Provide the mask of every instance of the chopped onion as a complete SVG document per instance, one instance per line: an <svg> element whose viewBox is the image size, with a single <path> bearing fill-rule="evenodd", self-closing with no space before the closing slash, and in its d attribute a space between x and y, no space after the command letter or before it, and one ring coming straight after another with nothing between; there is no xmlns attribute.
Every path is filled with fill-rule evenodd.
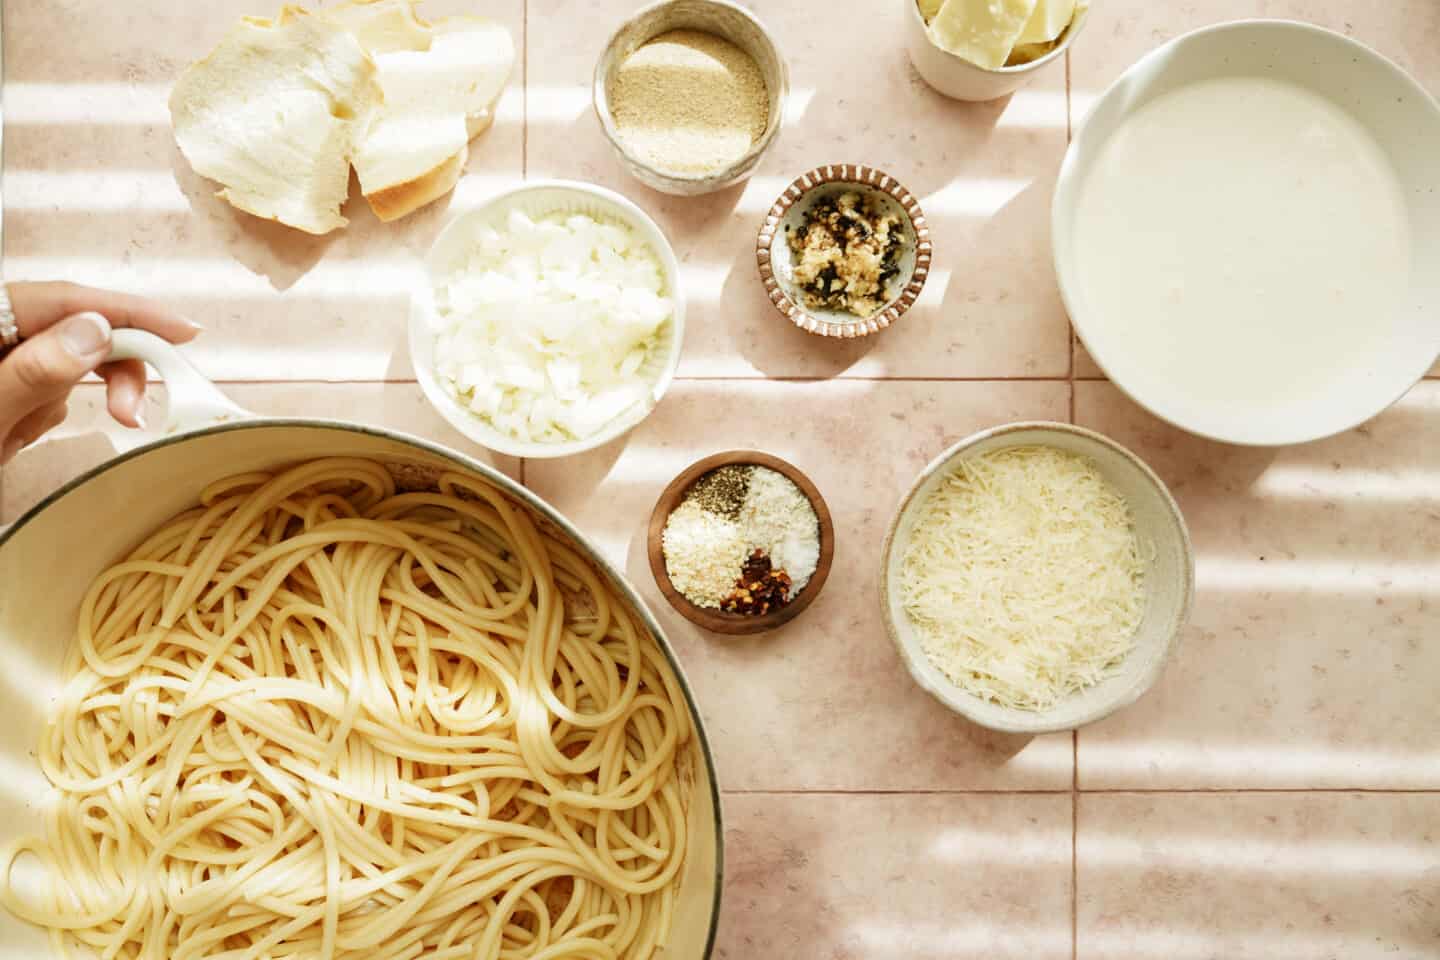
<svg viewBox="0 0 1440 960"><path fill-rule="evenodd" d="M501 231L486 226L474 240L464 267L437 282L435 293L439 324L435 345L436 367L440 381L463 405L504 433L526 442L566 442L590 437L649 398L649 380L643 373L673 312L658 255L627 226L580 215L554 215L536 220L514 210Z"/></svg>

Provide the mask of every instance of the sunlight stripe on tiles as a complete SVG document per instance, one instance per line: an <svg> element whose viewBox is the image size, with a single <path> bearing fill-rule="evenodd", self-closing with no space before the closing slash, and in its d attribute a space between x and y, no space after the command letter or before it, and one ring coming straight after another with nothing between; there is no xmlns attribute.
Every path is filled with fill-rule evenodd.
<svg viewBox="0 0 1440 960"><path fill-rule="evenodd" d="M19 125L56 126L90 125L99 126L169 126L169 84L87 83L42 83L20 82L6 85L5 96L6 124ZM526 116L532 124L569 125L591 111L592 91L590 85L532 85L524 92L516 79L512 79L496 106L496 123L519 125ZM805 115L817 93L814 87L798 87L791 90L785 104L787 122L797 122Z"/></svg>
<svg viewBox="0 0 1440 960"><path fill-rule="evenodd" d="M1134 778L1151 778L1159 769L1169 784L1204 784L1219 782L1243 784L1247 789L1280 788L1300 784L1315 786L1344 786L1354 784L1382 784L1398 788L1430 789L1440 782L1440 755L1431 752L1411 752L1395 749L1296 743L1291 740L1243 745L1168 739L1160 735L1112 739L1083 738L1079 757L1086 786L1093 777L1107 783Z"/></svg>

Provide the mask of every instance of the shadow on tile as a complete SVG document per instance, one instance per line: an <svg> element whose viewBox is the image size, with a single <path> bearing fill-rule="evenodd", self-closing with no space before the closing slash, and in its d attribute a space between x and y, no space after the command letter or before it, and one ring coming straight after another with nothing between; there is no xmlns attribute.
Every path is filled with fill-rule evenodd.
<svg viewBox="0 0 1440 960"><path fill-rule="evenodd" d="M735 210L748 184L747 180L707 195L692 197L677 197L654 190L634 178L628 178L627 183L634 188L627 191L637 203L665 224L667 236L675 247L682 262L688 260L689 246L696 236L716 224L726 221Z"/></svg>
<svg viewBox="0 0 1440 960"><path fill-rule="evenodd" d="M1105 433L1137 453L1156 473L1180 501L1187 489L1197 487L1210 492L1218 484L1226 494L1242 494L1274 463L1282 448L1248 447L1227 444L1190 434L1155 417L1108 382L1090 381L1078 384L1076 396L1076 422ZM1285 451L1302 450L1306 447L1291 447Z"/></svg>
<svg viewBox="0 0 1440 960"><path fill-rule="evenodd" d="M119 451L113 440L102 431L93 431L56 438L44 438L22 452L4 468L3 498L0 502L0 523L10 523L61 486L83 473L113 458Z"/></svg>
<svg viewBox="0 0 1440 960"><path fill-rule="evenodd" d="M1013 95L986 102L969 102L951 99L933 90L916 72L903 49L898 55L903 59L913 96L925 104L922 114L917 109L917 115L946 114L950 134L963 130L965 142L956 146L965 148L962 154L946 163L924 162L925 131L918 130L911 134L909 142L917 155L905 158L904 185L919 197L929 196L947 185L958 175L977 174L970 161L983 158L986 141L998 135L996 128L1011 103Z"/></svg>
<svg viewBox="0 0 1440 960"><path fill-rule="evenodd" d="M1077 956L1086 960L1186 960L1215 957L1284 960L1329 957L1363 960L1386 957L1434 957L1440 945L1433 894L1438 855L1432 831L1438 802L1430 795L1306 794L1263 794L1082 796L1078 816Z"/></svg>
<svg viewBox="0 0 1440 960"><path fill-rule="evenodd" d="M1190 630L1159 685L1136 706L1085 731L1079 749L1082 782L1089 788L1435 788L1440 772L1433 760L1435 647L1424 640L1435 633L1435 557L1440 549L1440 514L1433 509L1434 437L1440 434L1440 392L1427 383L1369 424L1328 440L1282 449L1235 448L1193 437L1151 418L1108 383L1081 383L1077 390L1077 421L1107 433L1145 457L1175 493L1191 529L1197 555L1197 597Z"/></svg>
<svg viewBox="0 0 1440 960"><path fill-rule="evenodd" d="M589 142L602 148L576 158L567 158L565 172L551 172L546 175L609 187L625 195L656 220L676 250L678 260L685 261L695 235L730 216L743 194L748 180L710 194L690 197L670 195L653 189L630 174L604 136L592 110L587 107L574 121L556 131L572 144ZM532 158L536 164L548 164L552 158Z"/></svg>
<svg viewBox="0 0 1440 960"><path fill-rule="evenodd" d="M408 312L403 321L397 320L396 329L392 331L390 350L384 373L385 380L393 382L410 381L417 379L410 353L408 322L409 324Z"/></svg>
<svg viewBox="0 0 1440 960"><path fill-rule="evenodd" d="M1048 228L1048 210L1055 179L1053 171L1033 179L974 228L956 224L973 218L968 214L931 214L936 227L936 270L930 281L944 287L927 295L905 321L923 329L937 355L953 356L955 367L972 376L1064 377L1071 363L1069 325L1051 264ZM976 353L1003 355L998 368L975 360ZM995 277L1007 278L1001 285Z"/></svg>
<svg viewBox="0 0 1440 960"><path fill-rule="evenodd" d="M228 253L250 270L266 277L277 291L289 289L317 263L337 236L339 230L323 236L313 236L272 221L265 220L239 211L218 196L218 184L201 177L194 171L177 146L172 145L169 153L170 165L178 185L190 203L198 228L218 239ZM347 212L357 201L353 199L346 206ZM179 227L183 230L190 229L189 224Z"/></svg>
<svg viewBox="0 0 1440 960"><path fill-rule="evenodd" d="M563 461L566 473L580 489L594 491L606 478L626 448L634 432L633 430L600 447L582 454L565 457Z"/></svg>
<svg viewBox="0 0 1440 960"><path fill-rule="evenodd" d="M1067 960L1073 955L1070 922L1071 809L1069 795L1034 796L916 795L839 795L726 796L726 886L716 960L780 957L808 960L1004 960Z"/></svg>
<svg viewBox="0 0 1440 960"><path fill-rule="evenodd" d="M758 275L753 246L747 246L734 260L725 281L721 302L730 306L724 318L732 345L756 369L766 376L781 377L795 373L794 358L801 355L806 357L805 367L809 375L827 379L843 373L853 367L893 331L888 330L866 337L848 340L823 337L802 330L778 312L770 302ZM758 324L747 322L757 316L761 317ZM747 308L738 310L734 305L744 303Z"/></svg>

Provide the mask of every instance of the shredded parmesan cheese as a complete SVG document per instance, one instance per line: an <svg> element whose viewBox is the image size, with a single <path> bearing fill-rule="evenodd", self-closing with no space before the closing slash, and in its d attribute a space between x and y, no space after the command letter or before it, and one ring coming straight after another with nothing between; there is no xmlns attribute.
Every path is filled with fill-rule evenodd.
<svg viewBox="0 0 1440 960"><path fill-rule="evenodd" d="M902 561L901 591L904 605L929 660L953 682L968 692L1006 707L1047 710L1062 698L1099 682L1131 651L1144 608L1144 564L1128 505L1091 461L1047 446L1007 448L961 461L923 503Z"/></svg>

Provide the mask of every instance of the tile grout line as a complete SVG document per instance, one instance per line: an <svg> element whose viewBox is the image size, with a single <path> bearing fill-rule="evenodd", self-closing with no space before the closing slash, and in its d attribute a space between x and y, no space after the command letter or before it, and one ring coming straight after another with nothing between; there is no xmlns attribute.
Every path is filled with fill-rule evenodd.
<svg viewBox="0 0 1440 960"><path fill-rule="evenodd" d="M1071 873L1071 910L1072 960L1078 960L1078 827L1080 795L1078 769L1078 740L1080 731L1076 728L1072 733L1072 775L1071 794L1072 816ZM1074 422L1073 409L1073 397L1074 393L1072 380L1071 396L1072 400L1071 422ZM1067 93L1068 91L1068 51L1067 53Z"/></svg>
<svg viewBox="0 0 1440 960"><path fill-rule="evenodd" d="M772 796L818 797L839 796L896 797L947 796L1018 796L1063 797L1069 793L1068 788L1041 789L853 789L802 789L794 790L772 789L729 789L721 788L722 795L763 797Z"/></svg>
<svg viewBox="0 0 1440 960"><path fill-rule="evenodd" d="M1067 48L1065 55L1065 78L1067 147L1073 136L1073 120L1072 81L1072 62L1073 48Z"/></svg>
<svg viewBox="0 0 1440 960"><path fill-rule="evenodd" d="M1076 368L1077 336L1067 311L1068 372L1067 377L1069 387L1068 408L1070 424L1076 424ZM1073 136L1072 111L1072 75L1071 70L1072 50L1067 49L1065 55L1066 131L1067 152ZM1075 736L1075 752L1078 757L1078 730L1073 732Z"/></svg>
<svg viewBox="0 0 1440 960"><path fill-rule="evenodd" d="M804 384L833 382L852 383L1036 383L1066 384L1070 381L1064 376L972 376L944 377L938 376L894 377L758 376L675 376L672 382L711 383L793 383ZM293 378L238 379L215 378L210 382L218 386L336 386L359 385L414 385L419 382L414 378L361 378L337 380L324 378L299 377ZM102 384L98 381L86 381L80 385L98 389ZM149 379L147 385L163 385L163 380Z"/></svg>
<svg viewBox="0 0 1440 960"><path fill-rule="evenodd" d="M1042 376L877 376L763 376L676 376L675 381L701 382L718 381L788 382L797 383L848 382L856 383L871 382L883 383L892 382L917 383L933 382L982 383L995 382L1058 383L1063 384L1069 382L1068 375Z"/></svg>
<svg viewBox="0 0 1440 960"><path fill-rule="evenodd" d="M1068 795L1077 798L1092 796L1171 796L1178 797L1264 795L1280 796L1302 794L1315 795L1354 794L1392 796L1440 796L1440 788L1315 787L1307 788L1103 788L1079 789L1073 786L1045 789L1006 789L1002 788L940 789L721 789L722 795L741 796L817 797L836 796L897 797L920 796L965 796L988 797L1026 796L1061 797ZM1078 807L1072 817L1072 822L1078 822Z"/></svg>
<svg viewBox="0 0 1440 960"><path fill-rule="evenodd" d="M528 12L529 0L522 0L522 41L521 45L522 61L522 181L528 179L528 68L529 56L528 33Z"/></svg>
<svg viewBox="0 0 1440 960"><path fill-rule="evenodd" d="M1078 748L1079 730L1072 730L1072 782L1071 789L1072 811L1071 916L1072 948L1072 960L1078 960L1078 813L1080 794L1078 760ZM1069 366L1068 372L1069 392L1069 419L1072 425L1076 422L1076 368L1077 336L1067 311L1067 323ZM1073 138L1073 91L1072 64L1073 50L1067 49L1065 55L1066 133L1067 153Z"/></svg>
<svg viewBox="0 0 1440 960"><path fill-rule="evenodd" d="M1199 787L1195 788L1092 788L1079 790L1079 795L1137 796L1160 795L1182 795L1189 796L1246 794L1269 795L1314 794L1438 795L1440 788L1387 787Z"/></svg>
<svg viewBox="0 0 1440 960"><path fill-rule="evenodd" d="M1079 955L1078 932L1078 829L1080 790L1078 758L1078 743L1080 730L1072 730L1072 771L1071 794L1072 816L1071 871L1071 959L1078 960ZM1068 371L1068 406L1069 420L1072 425L1076 423L1077 336L1067 311ZM1073 97L1072 62L1073 50L1067 49L1065 54L1066 134L1067 153L1073 138Z"/></svg>
<svg viewBox="0 0 1440 960"><path fill-rule="evenodd" d="M522 86L522 153L521 176L522 182L528 180L528 99L529 87L528 74L530 49L528 28L529 0L522 0L521 82ZM528 457L518 457L518 481L522 488L528 488L526 476Z"/></svg>
<svg viewBox="0 0 1440 960"><path fill-rule="evenodd" d="M1046 383L1059 384L1104 383L1109 382L1105 376L1061 376L1054 376L846 376L835 377L813 376L675 376L674 382L706 383L711 382L756 383L822 383L826 382L871 383ZM216 377L210 381L217 386L287 386L414 385L419 381L413 378L360 378L334 379L311 377L290 378L230 379ZM102 386L99 381L85 380L78 386L94 388ZM1426 376L1421 382L1440 383L1440 376ZM152 386L163 385L162 379L148 379L147 384Z"/></svg>

